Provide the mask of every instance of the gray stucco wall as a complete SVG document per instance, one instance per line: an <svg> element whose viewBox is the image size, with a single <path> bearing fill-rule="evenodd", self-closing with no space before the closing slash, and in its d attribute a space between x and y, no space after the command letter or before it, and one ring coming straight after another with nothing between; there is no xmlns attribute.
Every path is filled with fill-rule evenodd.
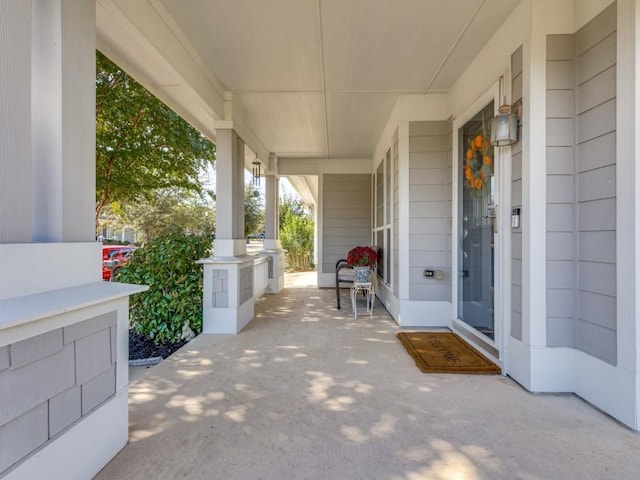
<svg viewBox="0 0 640 480"><path fill-rule="evenodd" d="M36 450L115 394L116 382L116 335L117 315L115 311L75 324L50 331L22 341L0 347L0 474L27 455Z"/></svg>
<svg viewBox="0 0 640 480"><path fill-rule="evenodd" d="M616 364L616 146L616 7L615 2L575 34L549 36L547 43L547 148L547 231L548 239L547 258L547 341L550 346L571 346L610 363Z"/></svg>
<svg viewBox="0 0 640 480"><path fill-rule="evenodd" d="M512 251L511 270L511 311L510 336L522 341L522 232L521 227L512 229L511 234L511 247ZM525 213L522 209L522 148L521 139L515 144L511 146L512 175L511 180L511 200L512 208L521 208L521 225ZM512 105L522 104L523 78L522 46L520 47L511 55L511 69ZM521 127L517 138L522 139Z"/></svg>
<svg viewBox="0 0 640 480"><path fill-rule="evenodd" d="M340 259L345 258L350 249L359 245L371 245L371 174L324 174L322 184L322 236L323 240L322 273L335 273L335 264Z"/></svg>
<svg viewBox="0 0 640 480"><path fill-rule="evenodd" d="M410 300L435 301L445 301L451 299L451 272L450 231L451 215L450 194L451 187L450 180L451 147L448 141L450 126L447 121L421 121L409 123L409 238L411 262L409 272L409 296ZM423 272L426 268L441 270L444 274L444 279L425 278Z"/></svg>

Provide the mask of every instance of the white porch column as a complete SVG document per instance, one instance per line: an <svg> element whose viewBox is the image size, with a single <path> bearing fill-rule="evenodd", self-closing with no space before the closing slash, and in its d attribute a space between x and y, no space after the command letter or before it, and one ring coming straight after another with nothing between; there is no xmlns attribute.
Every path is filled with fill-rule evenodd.
<svg viewBox="0 0 640 480"><path fill-rule="evenodd" d="M232 121L223 121L216 129L217 158L216 163L216 233L213 250L213 257L198 261L203 265L203 334L237 334L253 319L255 302L264 292L267 287L267 259L263 256L247 255L244 234L244 142L234 129Z"/></svg>
<svg viewBox="0 0 640 480"><path fill-rule="evenodd" d="M266 172L265 177L265 230L264 249L263 253L269 255L271 259L269 269L269 293L279 293L284 287L284 250L282 249L279 237L279 176L272 170ZM273 156L270 163L276 163L276 160Z"/></svg>
<svg viewBox="0 0 640 480"><path fill-rule="evenodd" d="M0 477L7 479L40 478L91 478L127 443L128 431L127 382L128 296L146 288L101 281L101 246L94 237L95 171L95 0L49 0L15 1L0 1L0 129L3 133L0 143L0 392Z"/></svg>
<svg viewBox="0 0 640 480"><path fill-rule="evenodd" d="M216 128L216 234L214 242L214 257L230 257L246 255L246 242L244 236L244 143L231 126L226 126L230 128Z"/></svg>

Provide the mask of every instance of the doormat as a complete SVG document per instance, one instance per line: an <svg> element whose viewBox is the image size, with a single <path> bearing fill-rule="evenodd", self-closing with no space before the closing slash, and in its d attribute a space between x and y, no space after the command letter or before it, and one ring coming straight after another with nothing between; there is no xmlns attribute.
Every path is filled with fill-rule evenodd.
<svg viewBox="0 0 640 480"><path fill-rule="evenodd" d="M407 351L411 355L422 372L429 373L489 374L501 374L500 368L475 350L469 344L453 333L447 332L399 332L397 336Z"/></svg>

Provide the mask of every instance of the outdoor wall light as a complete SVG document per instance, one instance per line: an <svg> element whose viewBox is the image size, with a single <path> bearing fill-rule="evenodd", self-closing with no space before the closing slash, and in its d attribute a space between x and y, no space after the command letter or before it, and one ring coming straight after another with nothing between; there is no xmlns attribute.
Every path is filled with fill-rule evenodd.
<svg viewBox="0 0 640 480"><path fill-rule="evenodd" d="M518 142L518 115L512 112L511 105L504 104L498 108L499 114L491 120L491 143L495 146L508 146Z"/></svg>

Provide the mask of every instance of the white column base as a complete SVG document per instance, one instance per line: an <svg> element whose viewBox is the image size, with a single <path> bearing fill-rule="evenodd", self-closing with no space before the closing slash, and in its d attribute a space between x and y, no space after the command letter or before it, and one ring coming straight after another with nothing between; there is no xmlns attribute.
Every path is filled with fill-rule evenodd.
<svg viewBox="0 0 640 480"><path fill-rule="evenodd" d="M267 240L265 240L265 250L259 252L263 255L270 256L269 277L267 293L274 294L280 293L284 288L284 255L286 251L280 248L267 249ZM280 240L276 240L277 244L279 244Z"/></svg>
<svg viewBox="0 0 640 480"><path fill-rule="evenodd" d="M253 273L255 256L245 256L239 257L214 257L200 260L196 263L203 264L203 334L237 334L254 318L255 299L253 295Z"/></svg>

